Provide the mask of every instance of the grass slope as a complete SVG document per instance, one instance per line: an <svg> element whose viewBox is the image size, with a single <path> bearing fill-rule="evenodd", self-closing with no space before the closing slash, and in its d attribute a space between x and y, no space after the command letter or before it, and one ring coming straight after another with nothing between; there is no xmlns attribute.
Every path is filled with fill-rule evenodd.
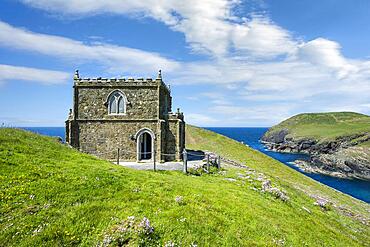
<svg viewBox="0 0 370 247"><path fill-rule="evenodd" d="M319 141L329 141L342 136L348 136L363 133L370 133L370 116L352 112L334 112L330 113L307 113L294 116L272 127L266 134L267 135L283 129L289 129L289 135L296 139L308 138L315 139ZM370 142L367 142L366 144L370 146Z"/></svg>
<svg viewBox="0 0 370 247"><path fill-rule="evenodd" d="M147 217L155 230L150 240L145 236L126 235L127 245L163 245L170 241L181 246L188 246L193 243L203 246L273 246L277 245L298 246L364 246L370 243L370 228L352 217L346 216L335 208L326 212L313 204L314 200L307 194L319 194L346 208L347 215L363 215L368 218L370 209L368 205L315 182L272 159L233 140L203 129L187 126L187 143L190 148L211 150L244 163L271 178L273 182L286 190L290 198L289 202L283 202L267 194L252 188L260 186L254 182L242 181L237 178L237 173L245 171L238 169L228 169L225 175L218 173L209 175L195 176L185 175L179 172L158 172L134 170L118 166L71 149L50 138L15 129L0 129L0 246L71 246L75 245L90 246L95 245L120 222L130 216ZM234 182L225 180L225 176L236 178ZM311 213L301 208L307 208Z"/></svg>

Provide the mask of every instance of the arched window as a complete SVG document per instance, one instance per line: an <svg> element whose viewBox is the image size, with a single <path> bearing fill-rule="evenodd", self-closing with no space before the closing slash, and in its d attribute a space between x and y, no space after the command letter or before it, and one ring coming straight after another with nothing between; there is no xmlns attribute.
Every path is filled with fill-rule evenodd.
<svg viewBox="0 0 370 247"><path fill-rule="evenodd" d="M108 98L108 114L116 115L119 114L125 114L126 110L126 99L123 93L119 91L113 91Z"/></svg>

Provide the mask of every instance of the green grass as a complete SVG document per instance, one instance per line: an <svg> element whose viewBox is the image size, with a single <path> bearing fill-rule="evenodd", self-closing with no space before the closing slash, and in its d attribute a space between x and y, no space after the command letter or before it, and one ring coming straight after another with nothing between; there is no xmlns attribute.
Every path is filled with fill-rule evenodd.
<svg viewBox="0 0 370 247"><path fill-rule="evenodd" d="M349 136L361 133L370 133L370 116L362 114L350 112L333 112L331 113L307 113L294 116L272 127L267 133L267 135L282 129L289 129L289 136L290 136L296 139L309 138L314 139L320 142L332 140L342 136Z"/></svg>
<svg viewBox="0 0 370 247"><path fill-rule="evenodd" d="M368 141L360 143L358 146L365 147L366 147L370 148L370 140L368 140Z"/></svg>
<svg viewBox="0 0 370 247"><path fill-rule="evenodd" d="M179 172L163 172L141 171L124 168L79 152L60 144L54 139L15 129L0 129L0 246L93 246L103 239L105 234L114 230L116 225L130 216L140 219L147 217L154 228L154 233L148 237L130 232L125 238L127 245L163 245L170 240L184 247L196 242L200 246L275 246L284 244L288 246L364 246L370 243L370 230L367 226L335 207L326 212L313 204L314 200L308 194L313 194L325 197L346 208L347 214L358 215L369 218L370 205L338 192L316 182L272 159L237 142L215 133L187 125L187 146L194 149L210 150L246 164L269 177L276 186L285 190L290 198L287 203L253 188L261 186L256 182L238 179L236 175L244 170L228 168L225 174L216 174L197 176L185 175ZM236 181L227 181L224 177L234 177ZM179 195L183 198L180 203L175 200ZM306 212L302 207L307 208L311 213Z"/></svg>

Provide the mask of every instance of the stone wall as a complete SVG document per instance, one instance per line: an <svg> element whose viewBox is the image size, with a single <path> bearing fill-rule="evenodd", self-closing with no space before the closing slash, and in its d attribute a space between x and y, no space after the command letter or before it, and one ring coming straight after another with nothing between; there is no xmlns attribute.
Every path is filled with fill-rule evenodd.
<svg viewBox="0 0 370 247"><path fill-rule="evenodd" d="M70 144L71 146L75 148L79 148L79 131L78 122L75 120L70 119L65 122L65 128L66 134L65 139L66 137L66 142Z"/></svg>
<svg viewBox="0 0 370 247"><path fill-rule="evenodd" d="M165 132L166 138L165 153L170 154L174 154L174 156L169 156L172 158L179 159L179 152L181 152L181 150L179 150L176 144L177 128L177 126L176 122L171 123L167 122L166 126L166 130Z"/></svg>
<svg viewBox="0 0 370 247"><path fill-rule="evenodd" d="M184 123L182 119L179 119L175 118L177 119L169 119L168 122L166 134L166 149L165 147L166 152L172 154L172 153L176 154L174 158L178 160L182 158L182 154L183 150L185 147L185 132Z"/></svg>
<svg viewBox="0 0 370 247"><path fill-rule="evenodd" d="M157 86L153 86L123 87L118 88L116 87L81 87L77 87L78 93L77 101L78 105L77 114L77 119L87 119L91 120L96 119L156 119L158 116L158 97ZM113 91L118 90L125 94L128 102L126 102L126 115L108 115L107 99Z"/></svg>
<svg viewBox="0 0 370 247"><path fill-rule="evenodd" d="M172 99L169 91L165 86L161 85L159 88L159 107L160 105L159 112L159 118L167 120L168 118L168 112L169 114L172 110Z"/></svg>
<svg viewBox="0 0 370 247"><path fill-rule="evenodd" d="M137 145L135 139L133 139L134 135L140 130L144 128L148 128L154 133L155 137L154 144L157 148L156 153L160 152L159 145L157 145L158 139L158 124L156 121L148 122L137 121L125 122L115 121L117 122L103 121L88 121L79 123L79 135L80 151L96 155L104 159L115 160L117 159L117 149L120 148L120 160L136 161L137 157Z"/></svg>

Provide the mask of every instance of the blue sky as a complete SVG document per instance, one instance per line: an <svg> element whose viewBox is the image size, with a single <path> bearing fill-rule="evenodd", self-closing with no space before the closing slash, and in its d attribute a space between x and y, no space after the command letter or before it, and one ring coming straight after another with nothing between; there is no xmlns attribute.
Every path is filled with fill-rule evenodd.
<svg viewBox="0 0 370 247"><path fill-rule="evenodd" d="M0 124L15 126L63 126L72 101L72 78L75 69L79 69L81 77L156 77L158 69L162 69L165 82L171 85L173 97L173 109L180 107L184 113L187 122L202 126L270 126L292 115L303 112L354 111L370 114L370 14L370 2L366 0L323 0L319 2L302 0L265 1L261 0L206 0L202 1L156 0L119 1L95 0L0 0Z"/></svg>

